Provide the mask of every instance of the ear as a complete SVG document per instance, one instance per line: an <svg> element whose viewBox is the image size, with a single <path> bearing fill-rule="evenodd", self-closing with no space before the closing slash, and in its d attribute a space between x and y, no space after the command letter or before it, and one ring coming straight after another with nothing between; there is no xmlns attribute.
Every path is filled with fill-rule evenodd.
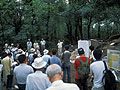
<svg viewBox="0 0 120 90"><path fill-rule="evenodd" d="M63 78L63 72L61 72L61 78Z"/></svg>
<svg viewBox="0 0 120 90"><path fill-rule="evenodd" d="M50 82L50 77L48 77L48 78Z"/></svg>

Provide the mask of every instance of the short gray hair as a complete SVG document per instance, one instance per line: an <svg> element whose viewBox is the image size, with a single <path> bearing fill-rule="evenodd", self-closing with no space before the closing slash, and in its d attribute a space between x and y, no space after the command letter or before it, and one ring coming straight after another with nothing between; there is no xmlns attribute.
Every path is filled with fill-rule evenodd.
<svg viewBox="0 0 120 90"><path fill-rule="evenodd" d="M60 66L56 64L53 64L49 66L48 67L46 71L46 74L50 77L54 76L56 74L61 74L62 70Z"/></svg>

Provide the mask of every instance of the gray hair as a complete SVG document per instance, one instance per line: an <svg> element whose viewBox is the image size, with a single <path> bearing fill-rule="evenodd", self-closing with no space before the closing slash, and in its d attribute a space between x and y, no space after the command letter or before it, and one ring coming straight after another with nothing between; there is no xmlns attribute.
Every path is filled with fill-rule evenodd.
<svg viewBox="0 0 120 90"><path fill-rule="evenodd" d="M61 74L62 70L60 66L56 64L53 64L49 66L48 67L46 71L46 74L50 77L54 76L56 74Z"/></svg>

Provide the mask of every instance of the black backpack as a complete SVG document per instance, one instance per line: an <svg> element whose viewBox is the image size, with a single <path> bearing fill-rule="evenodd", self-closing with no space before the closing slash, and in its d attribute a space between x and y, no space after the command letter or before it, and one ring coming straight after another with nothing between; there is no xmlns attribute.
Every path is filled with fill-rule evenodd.
<svg viewBox="0 0 120 90"><path fill-rule="evenodd" d="M106 65L105 61L102 62L104 62L105 70L103 71L104 75L102 80L104 84L104 89L107 90L116 90L116 82L114 74L109 70L108 69Z"/></svg>

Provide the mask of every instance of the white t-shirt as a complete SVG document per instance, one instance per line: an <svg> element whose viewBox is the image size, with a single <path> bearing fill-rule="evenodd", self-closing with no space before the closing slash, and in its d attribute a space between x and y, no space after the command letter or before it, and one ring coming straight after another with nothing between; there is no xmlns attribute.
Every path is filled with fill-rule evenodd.
<svg viewBox="0 0 120 90"><path fill-rule="evenodd" d="M43 39L41 42L41 45L45 45L46 43L45 39L44 41Z"/></svg>
<svg viewBox="0 0 120 90"><path fill-rule="evenodd" d="M93 83L94 83L93 87L99 88L97 87L102 87L103 85L102 79L104 74L103 73L103 72L105 69L103 61L97 61L93 62L90 66L90 73L93 73L94 74L94 78Z"/></svg>
<svg viewBox="0 0 120 90"><path fill-rule="evenodd" d="M62 46L63 42L60 42L56 45L58 45L58 48L62 48Z"/></svg>

